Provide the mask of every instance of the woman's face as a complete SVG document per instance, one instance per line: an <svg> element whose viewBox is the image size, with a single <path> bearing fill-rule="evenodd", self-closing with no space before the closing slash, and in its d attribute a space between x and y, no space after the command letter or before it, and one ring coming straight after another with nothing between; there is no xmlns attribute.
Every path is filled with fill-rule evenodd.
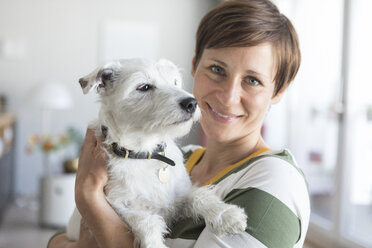
<svg viewBox="0 0 372 248"><path fill-rule="evenodd" d="M247 137L253 138L260 137L260 130L265 116L270 105L277 103L280 99L282 92L273 97L275 85L273 81L275 75L272 48L270 44L265 43L258 46L250 47L236 47L213 49L205 49L198 65L193 72L194 80L193 93L203 114L200 121L204 131L208 138L221 142L229 142L241 139Z"/></svg>

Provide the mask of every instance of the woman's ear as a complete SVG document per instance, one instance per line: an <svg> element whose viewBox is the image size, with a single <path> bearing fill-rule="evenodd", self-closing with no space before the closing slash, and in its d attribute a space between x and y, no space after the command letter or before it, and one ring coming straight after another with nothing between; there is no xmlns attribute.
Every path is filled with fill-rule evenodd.
<svg viewBox="0 0 372 248"><path fill-rule="evenodd" d="M196 67L195 69L195 67L196 57L194 56L192 60L192 64L191 75L194 77Z"/></svg>
<svg viewBox="0 0 372 248"><path fill-rule="evenodd" d="M279 103L283 96L286 90L286 87L283 87L276 95L272 97L271 102L271 104L275 104Z"/></svg>

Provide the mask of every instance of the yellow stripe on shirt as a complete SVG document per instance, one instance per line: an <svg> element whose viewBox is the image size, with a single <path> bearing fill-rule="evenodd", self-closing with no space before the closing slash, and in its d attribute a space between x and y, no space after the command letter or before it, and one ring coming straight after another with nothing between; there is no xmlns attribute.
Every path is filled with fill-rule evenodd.
<svg viewBox="0 0 372 248"><path fill-rule="evenodd" d="M215 176L206 182L203 186L207 185L212 184L217 181L232 170L238 166L252 158L270 150L270 148L264 147L253 153L244 159L232 165L227 167ZM191 170L200 159L204 153L206 149L204 148L200 148L196 150L190 155L190 156L185 165L188 173L190 174Z"/></svg>
<svg viewBox="0 0 372 248"><path fill-rule="evenodd" d="M199 161L201 157L204 153L206 149L204 148L198 148L200 149L196 149L190 156L186 162L186 164L185 165L188 173L189 175L194 165Z"/></svg>

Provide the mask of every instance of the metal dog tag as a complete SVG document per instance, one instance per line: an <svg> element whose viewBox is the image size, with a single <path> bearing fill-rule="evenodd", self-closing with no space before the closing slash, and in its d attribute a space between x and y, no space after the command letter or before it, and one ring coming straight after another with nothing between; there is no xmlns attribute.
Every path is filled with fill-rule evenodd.
<svg viewBox="0 0 372 248"><path fill-rule="evenodd" d="M161 168L158 172L158 176L159 180L163 183L167 183L170 179L170 172L168 166Z"/></svg>

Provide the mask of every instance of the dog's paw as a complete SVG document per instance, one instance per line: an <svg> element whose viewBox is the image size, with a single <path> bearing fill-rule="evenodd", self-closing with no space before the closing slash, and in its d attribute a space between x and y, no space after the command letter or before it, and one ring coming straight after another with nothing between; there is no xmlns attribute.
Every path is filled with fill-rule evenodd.
<svg viewBox="0 0 372 248"><path fill-rule="evenodd" d="M218 236L225 236L230 234L234 234L245 231L245 230L247 226L247 216L244 210L244 209L234 205L229 205L227 209L226 209L217 216L207 224L209 224L213 232Z"/></svg>

